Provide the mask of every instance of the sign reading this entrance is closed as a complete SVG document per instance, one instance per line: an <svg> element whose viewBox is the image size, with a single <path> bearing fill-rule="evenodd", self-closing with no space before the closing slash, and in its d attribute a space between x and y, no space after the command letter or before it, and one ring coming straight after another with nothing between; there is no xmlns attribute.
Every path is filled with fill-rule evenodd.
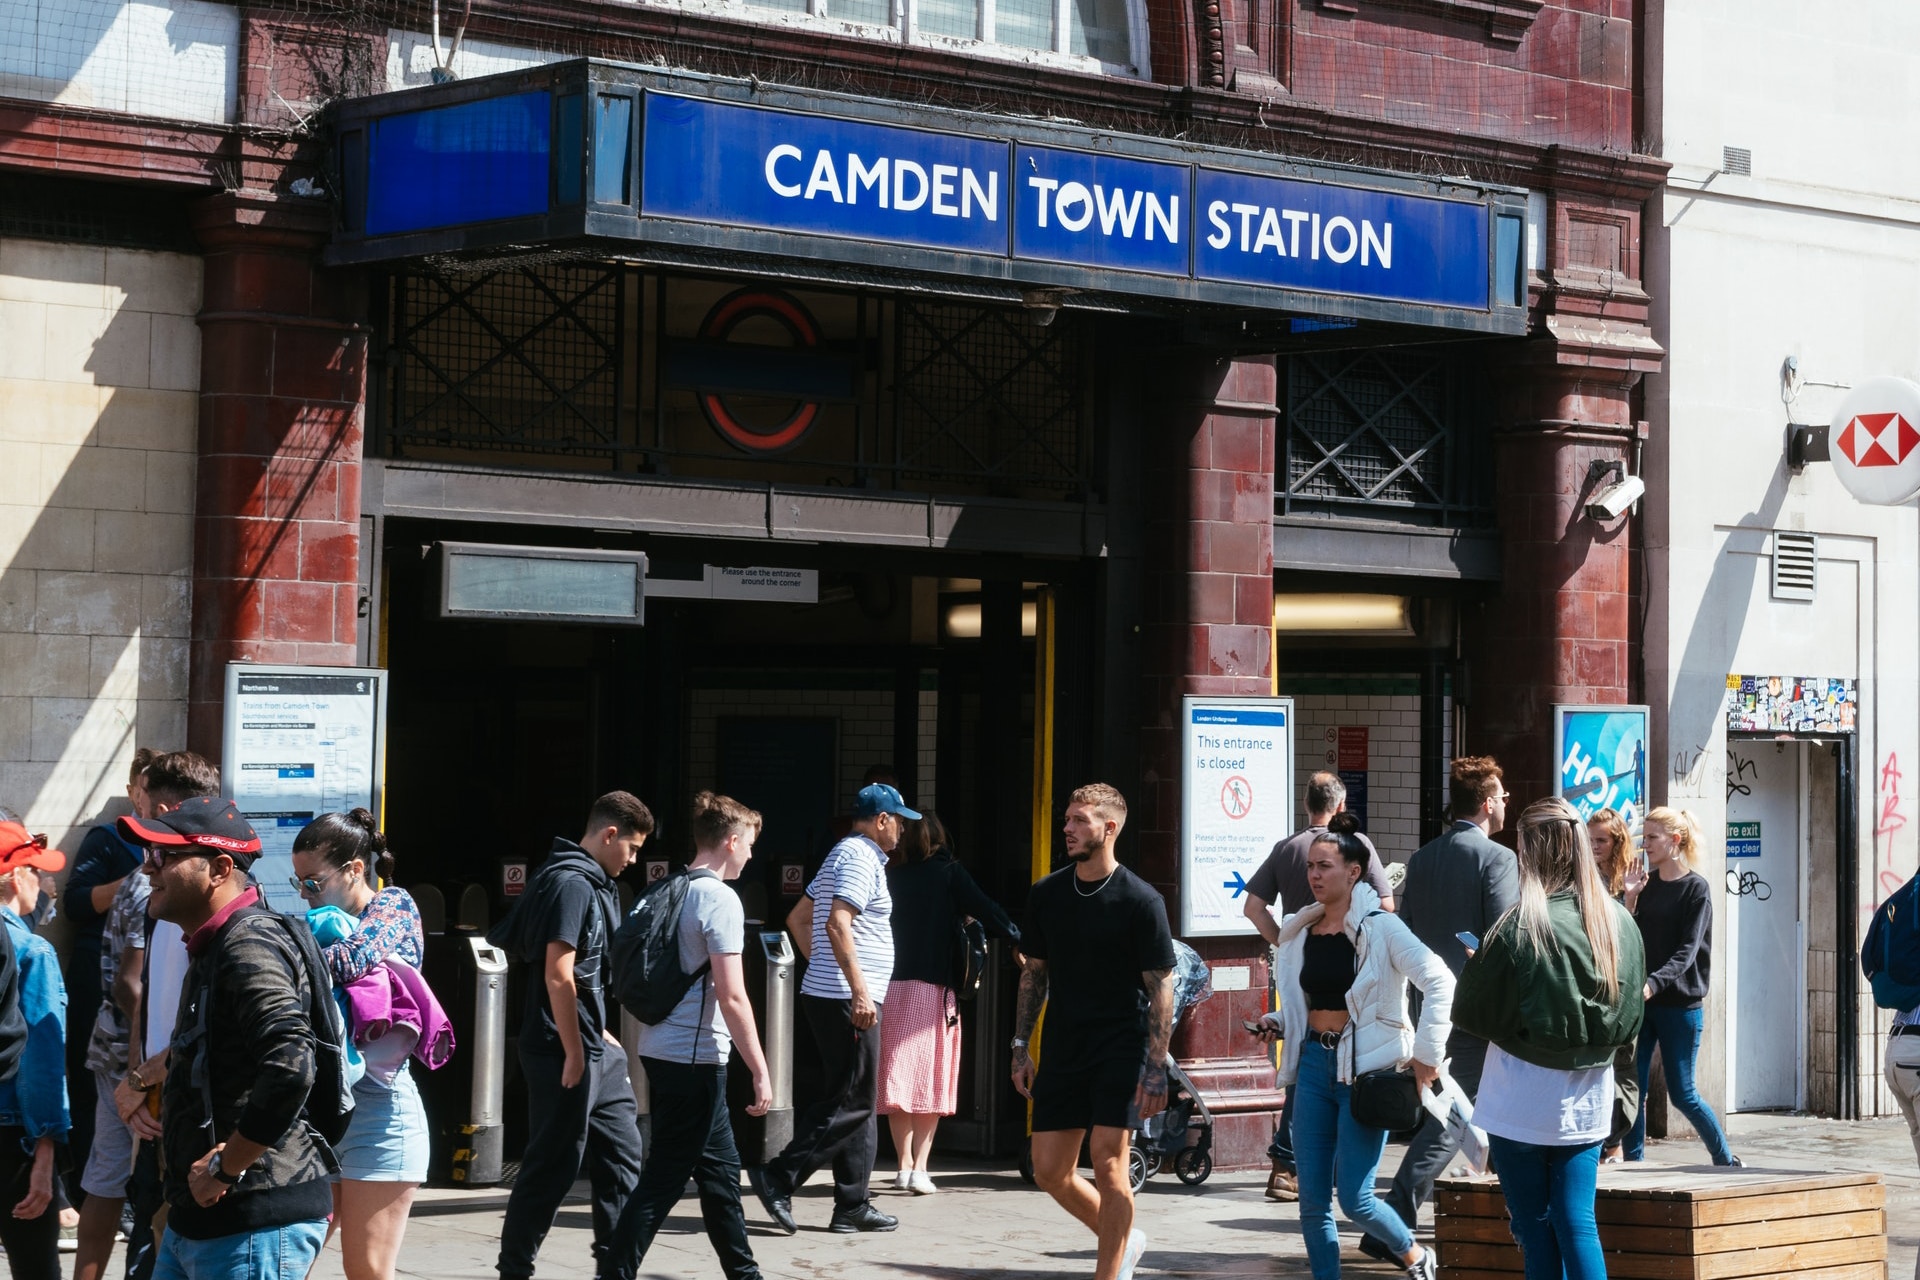
<svg viewBox="0 0 1920 1280"><path fill-rule="evenodd" d="M1186 698L1183 703L1183 792L1180 932L1186 936L1238 935L1254 931L1244 914L1246 884L1276 843L1292 832L1293 808L1292 701L1285 698Z"/></svg>

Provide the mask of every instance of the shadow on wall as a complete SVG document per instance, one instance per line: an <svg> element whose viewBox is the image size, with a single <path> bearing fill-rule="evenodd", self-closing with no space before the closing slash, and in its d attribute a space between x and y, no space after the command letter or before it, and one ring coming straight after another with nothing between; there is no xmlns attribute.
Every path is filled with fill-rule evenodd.
<svg viewBox="0 0 1920 1280"><path fill-rule="evenodd" d="M1668 746L1678 774L1682 757L1706 751L1726 705L1726 682L1743 632L1756 575L1764 562L1763 557L1733 553L1730 543L1717 551L1710 576L1696 608L1681 660L1677 666L1668 720ZM1779 515L1787 492L1788 474L1784 460L1777 465L1758 508L1743 515L1737 523L1757 531L1771 530Z"/></svg>
<svg viewBox="0 0 1920 1280"><path fill-rule="evenodd" d="M0 724L0 798L71 855L89 827L129 811L123 791L132 751L140 744L171 750L184 745L197 419L198 337L170 278L180 272L155 255L14 240L7 286L0 286L8 327L25 339L8 353L0 385L12 410L0 424L0 453L14 506L0 506ZM141 310L149 299L174 311Z"/></svg>

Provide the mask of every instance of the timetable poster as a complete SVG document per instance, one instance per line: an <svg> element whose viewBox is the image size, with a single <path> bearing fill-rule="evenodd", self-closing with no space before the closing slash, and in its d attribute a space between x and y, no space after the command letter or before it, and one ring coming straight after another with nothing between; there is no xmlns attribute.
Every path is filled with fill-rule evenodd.
<svg viewBox="0 0 1920 1280"><path fill-rule="evenodd" d="M366 668L280 667L235 663L227 666L222 785L262 841L262 855L252 868L252 879L272 908L299 913L307 907L292 886L292 843L302 828L320 814L366 807L378 817L383 783L386 697L386 671Z"/></svg>

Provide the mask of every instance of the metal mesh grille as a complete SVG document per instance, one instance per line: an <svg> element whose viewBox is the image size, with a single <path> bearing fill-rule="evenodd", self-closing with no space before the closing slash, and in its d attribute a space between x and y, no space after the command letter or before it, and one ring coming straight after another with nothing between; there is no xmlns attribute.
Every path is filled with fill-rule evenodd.
<svg viewBox="0 0 1920 1280"><path fill-rule="evenodd" d="M1020 311L903 300L898 304L896 404L897 462L900 477L975 476L1006 490L1074 491L1082 485L1081 329L1072 316L1061 315L1054 324L1042 328Z"/></svg>
<svg viewBox="0 0 1920 1280"><path fill-rule="evenodd" d="M388 436L394 454L419 446L598 456L617 462L620 336L624 318L620 268L545 265L540 268L454 276L437 271L393 277L389 358L392 371L392 412Z"/></svg>
<svg viewBox="0 0 1920 1280"><path fill-rule="evenodd" d="M1373 351L1296 356L1288 359L1282 511L1322 505L1358 505L1432 513L1448 521L1477 519L1488 513L1479 448L1464 423L1454 364L1441 357L1415 352Z"/></svg>

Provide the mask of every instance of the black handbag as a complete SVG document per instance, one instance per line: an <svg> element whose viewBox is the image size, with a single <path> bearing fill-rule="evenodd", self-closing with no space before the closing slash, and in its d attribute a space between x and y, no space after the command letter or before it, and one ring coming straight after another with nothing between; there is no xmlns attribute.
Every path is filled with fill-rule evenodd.
<svg viewBox="0 0 1920 1280"><path fill-rule="evenodd" d="M969 1000L975 997L986 973L988 954L986 934L980 922L968 917L956 916L952 940L951 965L953 979L952 986L959 999Z"/></svg>
<svg viewBox="0 0 1920 1280"><path fill-rule="evenodd" d="M1426 1113L1420 1098L1419 1086L1411 1070L1382 1069L1358 1075L1351 1083L1349 1089L1350 1113L1359 1124L1396 1133L1418 1127Z"/></svg>

